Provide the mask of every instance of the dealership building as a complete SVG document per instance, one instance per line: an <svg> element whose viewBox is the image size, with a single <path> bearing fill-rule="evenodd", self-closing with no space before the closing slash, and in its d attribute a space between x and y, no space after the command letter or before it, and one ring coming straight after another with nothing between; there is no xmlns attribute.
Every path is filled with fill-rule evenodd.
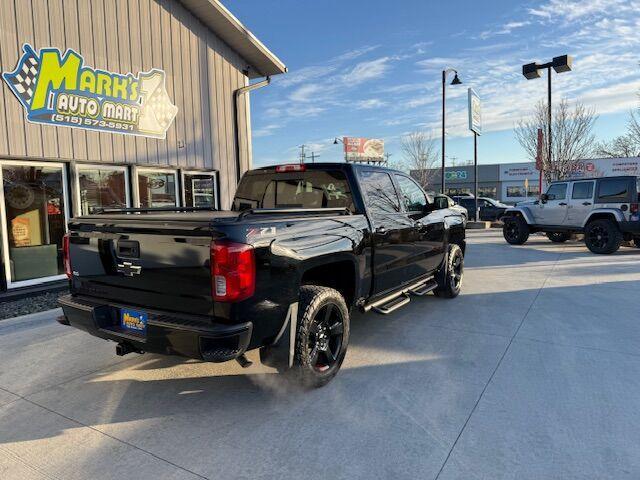
<svg viewBox="0 0 640 480"><path fill-rule="evenodd" d="M521 162L519 163L489 164L478 166L478 196L492 198L510 204L526 200L539 195L539 172L536 168L535 162ZM622 175L631 175L640 176L640 157L631 158L609 158L580 160L575 164L571 178L575 179ZM445 193L450 196L465 194L472 194L474 189L474 167L472 166L445 167ZM441 191L440 169L431 169L426 177L429 179L426 186L427 190L437 192ZM417 178L415 172L411 173Z"/></svg>
<svg viewBox="0 0 640 480"><path fill-rule="evenodd" d="M0 97L0 182L1 250L0 291L15 292L24 287L56 285L65 278L61 257L62 240L69 217L97 212L100 208L184 206L228 208L240 177L252 164L249 91L268 84L268 77L286 72L284 64L216 0L0 0L0 59L2 70Z"/></svg>

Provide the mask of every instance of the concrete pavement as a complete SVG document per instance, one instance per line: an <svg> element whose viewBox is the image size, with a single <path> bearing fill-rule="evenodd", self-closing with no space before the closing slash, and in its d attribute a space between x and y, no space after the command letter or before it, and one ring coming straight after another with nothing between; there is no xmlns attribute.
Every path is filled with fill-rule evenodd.
<svg viewBox="0 0 640 480"><path fill-rule="evenodd" d="M355 315L352 321L351 345L343 369L332 384L306 393L289 388L273 370L257 365L244 371L235 363L216 365L150 355L115 357L114 345L54 322L52 313L0 322L0 479L122 479L271 478L514 479L635 479L640 477L640 327L638 320L640 289L640 250L624 248L612 256L594 256L580 243L554 244L536 235L523 247L507 246L498 232L471 232L463 294L456 299L418 298L391 316Z"/></svg>

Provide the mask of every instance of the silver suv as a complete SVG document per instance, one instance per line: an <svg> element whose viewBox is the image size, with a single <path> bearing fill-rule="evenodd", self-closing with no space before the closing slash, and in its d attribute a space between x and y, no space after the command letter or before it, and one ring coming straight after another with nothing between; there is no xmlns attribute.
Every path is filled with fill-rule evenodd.
<svg viewBox="0 0 640 480"><path fill-rule="evenodd" d="M552 182L538 201L520 204L505 211L503 233L505 239L509 244L520 245L526 242L530 233L543 231L552 242L565 242L575 233L584 233L586 246L594 253L609 254L617 251L623 241L632 241L640 248L640 178L633 176L618 176L601 178Z"/></svg>

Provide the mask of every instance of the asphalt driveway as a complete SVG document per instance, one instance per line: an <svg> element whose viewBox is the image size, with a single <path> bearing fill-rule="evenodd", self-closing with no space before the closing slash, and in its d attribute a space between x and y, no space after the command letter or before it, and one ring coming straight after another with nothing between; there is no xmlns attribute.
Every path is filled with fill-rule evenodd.
<svg viewBox="0 0 640 480"><path fill-rule="evenodd" d="M330 385L307 393L289 388L273 370L257 365L243 371L235 362L217 365L151 355L116 357L114 345L56 323L52 312L0 322L0 479L300 479L386 478L393 479L640 479L640 249L624 248L612 256L595 256L580 243L554 244L536 235L522 248L506 245L498 232L472 232L462 295L454 300L420 297L390 316L356 315L352 321L351 345L342 371Z"/></svg>

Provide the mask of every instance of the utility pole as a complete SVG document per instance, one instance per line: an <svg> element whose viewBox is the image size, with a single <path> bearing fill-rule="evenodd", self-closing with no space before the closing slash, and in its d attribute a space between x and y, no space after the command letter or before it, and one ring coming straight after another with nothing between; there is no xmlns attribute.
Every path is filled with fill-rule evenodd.
<svg viewBox="0 0 640 480"><path fill-rule="evenodd" d="M392 154L390 153L385 153L384 155L385 159L385 163L388 167L389 161L389 159Z"/></svg>
<svg viewBox="0 0 640 480"><path fill-rule="evenodd" d="M314 154L316 153L312 151L310 157L311 155L311 159L312 163L315 163L315 159L318 158L319 158L320 155Z"/></svg>
<svg viewBox="0 0 640 480"><path fill-rule="evenodd" d="M306 155L305 150L306 146L307 145L303 144L302 145L298 147L301 150L300 155L300 164L304 164L305 163Z"/></svg>

